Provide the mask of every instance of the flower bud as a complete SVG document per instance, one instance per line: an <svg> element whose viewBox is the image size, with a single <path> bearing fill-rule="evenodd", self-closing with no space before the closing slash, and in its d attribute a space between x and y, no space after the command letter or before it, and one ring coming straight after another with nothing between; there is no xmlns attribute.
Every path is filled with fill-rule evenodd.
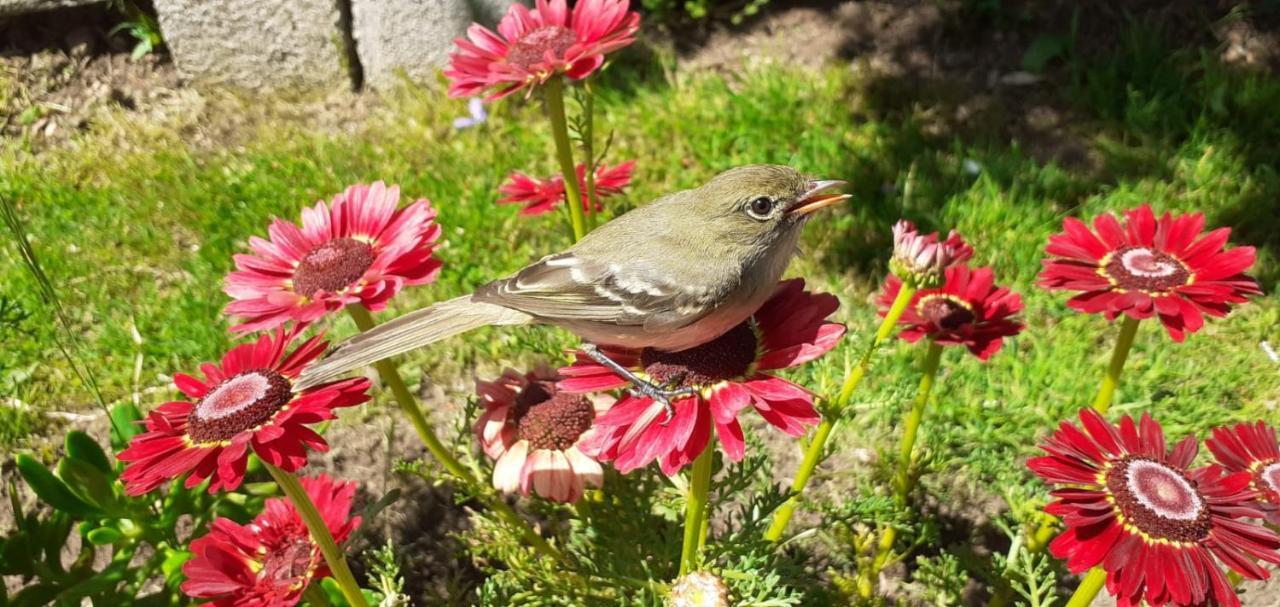
<svg viewBox="0 0 1280 607"><path fill-rule="evenodd" d="M698 571L686 575L678 579L671 588L671 593L667 602L667 607L729 607L729 590L722 580L713 573L706 571Z"/></svg>
<svg viewBox="0 0 1280 607"><path fill-rule="evenodd" d="M935 286L940 282L945 271L949 267L970 259L974 250L952 229L945 241L939 242L938 233L921 234L911 221L901 220L893 227L894 245L893 257L890 262L890 270L905 282L919 288Z"/></svg>

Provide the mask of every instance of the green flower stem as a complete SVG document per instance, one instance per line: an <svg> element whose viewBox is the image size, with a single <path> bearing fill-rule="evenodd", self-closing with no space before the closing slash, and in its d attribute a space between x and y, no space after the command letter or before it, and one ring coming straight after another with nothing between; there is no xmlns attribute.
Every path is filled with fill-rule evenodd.
<svg viewBox="0 0 1280 607"><path fill-rule="evenodd" d="M473 487L481 487L477 479L437 437L433 428L420 409L415 398L399 374L392 360L383 360L374 364L383 382L389 387L401 409L410 420L421 441L431 454L452 476ZM510 525L519 530L526 541L536 550L563 563L567 562L565 555L553 547L507 504L500 497L481 494L479 498L484 504ZM359 304L351 304L346 308L361 332L371 330L376 324L368 310Z"/></svg>
<svg viewBox="0 0 1280 607"><path fill-rule="evenodd" d="M1106 581L1106 571L1099 567L1095 567L1088 572L1082 580L1066 604L1066 607L1088 607L1093 601L1103 587Z"/></svg>
<svg viewBox="0 0 1280 607"><path fill-rule="evenodd" d="M1116 390L1119 384L1122 372L1135 339L1139 326L1139 320L1125 315L1106 373L1101 382L1097 393L1091 405L1097 412L1105 414L1109 410ZM1040 525L1027 541L1027 550L1037 554L1049 544L1057 530L1057 518L1046 514ZM1011 589L1002 588L992 596L987 607L1003 607L1011 597Z"/></svg>
<svg viewBox="0 0 1280 607"><path fill-rule="evenodd" d="M1092 404L1093 408L1100 413L1107 413L1116 389L1120 381L1120 377L1139 326L1139 320L1126 315L1123 322L1107 371L1100 385L1099 390Z"/></svg>
<svg viewBox="0 0 1280 607"><path fill-rule="evenodd" d="M473 480L468 471L449 449L443 445L436 435L433 428L418 406L415 398L399 374L393 362L388 359L376 362L375 366L384 384L390 388L401 409L409 419L421 441L435 459L451 474L460 479ZM361 332L371 330L376 324L368 310L358 303L349 305L346 309Z"/></svg>
<svg viewBox="0 0 1280 607"><path fill-rule="evenodd" d="M708 501L713 460L713 446L709 443L695 460L692 467L686 507L686 516L680 570L682 576L694 570L698 559L699 548L704 544L706 531L704 520L707 516L706 510Z"/></svg>
<svg viewBox="0 0 1280 607"><path fill-rule="evenodd" d="M319 579L313 579L312 581L303 592L303 597L311 607L333 607L325 594L322 588Z"/></svg>
<svg viewBox="0 0 1280 607"><path fill-rule="evenodd" d="M572 230L575 242L582 239L587 231L576 174L576 166L573 159L573 151L568 131L564 103L564 86L562 77L554 77L546 82L544 89L547 113L551 124L556 151L562 174L565 187L566 203L568 207Z"/></svg>
<svg viewBox="0 0 1280 607"><path fill-rule="evenodd" d="M830 413L819 424L809 442L802 461L791 486L791 497L776 511L772 522L765 535L766 540L775 542L780 540L801 500L802 494L816 467L821 461L826 442L834 427L835 420L849 403L856 388L866 374L875 351L889 338L916 291L915 287L904 283L885 317L882 321L873 340L864 351L856 365L848 372Z"/></svg>
<svg viewBox="0 0 1280 607"><path fill-rule="evenodd" d="M899 507L905 507L911 492L914 488L915 480L911 473L912 456L920 427L940 365L943 346L931 340L922 367L922 376L914 402L905 422L903 436L901 440L896 472L894 477L895 501ZM879 573L887 563L896 539L896 527L887 527L881 535L877 552L871 568L864 577L864 584L859 586L863 592L873 588Z"/></svg>
<svg viewBox="0 0 1280 607"><path fill-rule="evenodd" d="M280 469L263 460L263 464L285 495L290 501L308 529L313 540L319 548L334 578L348 603L353 607L369 607L348 566L344 555L335 541L322 517L297 478L293 474Z"/></svg>
<svg viewBox="0 0 1280 607"><path fill-rule="evenodd" d="M588 226L593 229L599 225L598 196L595 172L598 162L594 152L594 95L589 89L585 89L585 99L583 103L583 111L585 115L583 139L582 144L585 157L585 178L588 202L587 217Z"/></svg>

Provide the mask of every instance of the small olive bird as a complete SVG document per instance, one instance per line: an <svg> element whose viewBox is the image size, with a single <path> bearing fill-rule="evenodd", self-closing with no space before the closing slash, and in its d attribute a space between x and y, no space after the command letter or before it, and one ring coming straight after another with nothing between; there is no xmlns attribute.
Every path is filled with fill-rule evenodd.
<svg viewBox="0 0 1280 607"><path fill-rule="evenodd" d="M773 292L796 250L800 230L812 212L850 197L827 192L844 181L808 179L792 168L774 165L750 165L724 171L700 187L669 194L605 223L564 252L548 255L511 276L488 283L471 294L451 299L407 314L347 340L302 372L296 386L301 389L334 379L345 372L486 325L552 324L569 330L587 342L583 352L632 381L637 391L666 405L669 420L672 410L668 399L686 392L648 383L607 358L596 345L678 351L701 345L727 332L752 315Z"/></svg>

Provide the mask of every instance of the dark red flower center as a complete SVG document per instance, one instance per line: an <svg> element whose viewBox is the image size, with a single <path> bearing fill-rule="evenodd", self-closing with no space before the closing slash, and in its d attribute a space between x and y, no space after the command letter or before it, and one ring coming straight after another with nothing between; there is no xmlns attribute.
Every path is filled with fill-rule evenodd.
<svg viewBox="0 0 1280 607"><path fill-rule="evenodd" d="M292 386L288 379L273 370L260 369L241 373L220 383L199 400L188 417L187 435L196 443L214 443L230 440L238 434L264 424L293 399Z"/></svg>
<svg viewBox="0 0 1280 607"><path fill-rule="evenodd" d="M1113 463L1106 476L1106 485L1114 498L1115 506L1123 517L1126 525L1134 527L1151 540L1166 540L1176 542L1197 542L1207 537L1211 529L1210 516L1205 499L1182 471L1149 459L1138 457L1127 457Z"/></svg>
<svg viewBox="0 0 1280 607"><path fill-rule="evenodd" d="M542 64L548 52L555 59L562 59L564 54L577 40L577 35L573 30L560 26L550 25L529 32L511 45L507 57L508 63L518 66L527 70L535 70Z"/></svg>
<svg viewBox="0 0 1280 607"><path fill-rule="evenodd" d="M748 323L742 323L720 337L699 346L676 352L665 352L649 348L644 349L641 354L641 364L646 374L658 384L677 387L707 387L723 381L744 377L757 358L757 339L754 331Z"/></svg>
<svg viewBox="0 0 1280 607"><path fill-rule="evenodd" d="M352 285L362 278L375 259L375 255L371 246L364 242L351 238L343 237L327 241L314 248L305 255L294 271L293 280L294 291L302 295L309 297L319 291L338 292Z"/></svg>
<svg viewBox="0 0 1280 607"><path fill-rule="evenodd" d="M292 589L306 584L309 574L313 572L316 564L315 553L315 546L308 540L300 538L291 538L285 545L277 547L266 554L262 569L258 572L259 580L277 588Z"/></svg>
<svg viewBox="0 0 1280 607"><path fill-rule="evenodd" d="M1191 273L1183 263L1176 258L1166 253L1145 247L1124 247L1113 252L1104 258L1103 271L1115 286L1122 289L1159 293L1166 292L1174 288L1187 285L1192 277Z"/></svg>
<svg viewBox="0 0 1280 607"><path fill-rule="evenodd" d="M917 304L917 313L932 325L944 330L955 330L973 322L976 317L968 303L954 296L938 294L923 296Z"/></svg>
<svg viewBox="0 0 1280 607"><path fill-rule="evenodd" d="M513 417L517 428L517 440L528 440L532 449L566 450L572 447L590 427L595 417L595 408L585 395L556 391L553 381L530 383L516 398Z"/></svg>

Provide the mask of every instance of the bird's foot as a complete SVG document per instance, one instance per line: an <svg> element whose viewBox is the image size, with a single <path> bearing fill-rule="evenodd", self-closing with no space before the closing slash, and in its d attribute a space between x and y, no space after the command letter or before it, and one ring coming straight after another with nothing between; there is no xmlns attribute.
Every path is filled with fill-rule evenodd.
<svg viewBox="0 0 1280 607"><path fill-rule="evenodd" d="M675 410L670 400L683 396L694 394L696 390L691 387L684 387L669 389L652 383L638 376L607 356L596 346L592 344L583 344L581 349L586 355L628 381L633 385L627 391L633 396L638 397L642 396L649 397L663 406L667 417L660 424L665 426L673 419Z"/></svg>
<svg viewBox="0 0 1280 607"><path fill-rule="evenodd" d="M671 389L662 387L636 377L632 382L634 386L627 391L633 396L645 396L663 405L666 416L660 424L664 426L670 423L674 416L675 411L671 400L696 393L696 389L689 386Z"/></svg>

